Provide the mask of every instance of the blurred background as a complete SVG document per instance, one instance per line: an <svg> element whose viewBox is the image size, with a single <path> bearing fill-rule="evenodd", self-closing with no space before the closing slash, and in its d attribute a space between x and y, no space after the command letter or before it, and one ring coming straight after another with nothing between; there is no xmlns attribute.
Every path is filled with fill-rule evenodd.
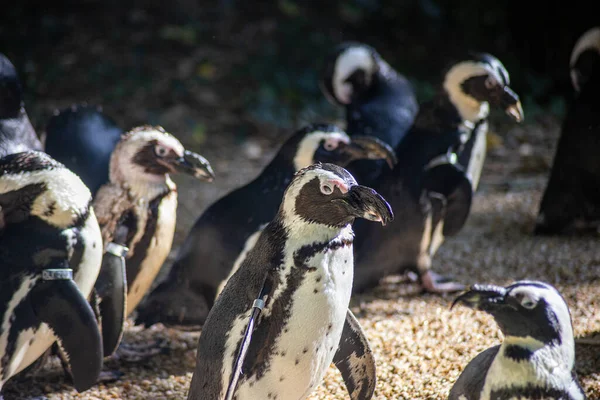
<svg viewBox="0 0 600 400"><path fill-rule="evenodd" d="M344 40L357 40L373 45L390 64L414 82L420 102L430 98L445 66L470 51L488 51L502 60L511 75L513 88L520 94L526 114L526 124L516 127L501 115L493 120L490 147L487 169L498 172L548 173L562 117L572 94L568 66L572 46L581 33L599 22L591 1L585 1L365 0L298 1L182 0L75 0L40 2L23 0L5 3L0 16L0 48L17 66L26 91L26 106L36 130L41 133L47 120L54 111L81 101L99 105L125 129L144 123L161 124L191 148L207 156L215 167L218 181L182 196L178 235L185 231L206 205L227 190L250 180L270 157L284 138L304 123L339 119L344 111L327 103L317 84L322 61L333 46Z"/></svg>

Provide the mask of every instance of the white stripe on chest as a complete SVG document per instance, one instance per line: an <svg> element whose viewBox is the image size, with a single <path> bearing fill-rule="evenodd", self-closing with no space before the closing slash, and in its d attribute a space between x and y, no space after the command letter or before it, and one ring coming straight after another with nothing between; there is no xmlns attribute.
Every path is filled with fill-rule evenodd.
<svg viewBox="0 0 600 400"><path fill-rule="evenodd" d="M158 213L156 225L156 230L147 250L145 259L141 263L139 271L133 282L127 295L127 315L129 315L136 307L149 289L168 255L171 249L175 230L176 220L177 198L177 192L173 190L162 199L158 208ZM138 220L138 228L135 236L132 242L134 245L133 251L135 252L135 246L141 238L145 229L146 221ZM128 257L134 253L130 253Z"/></svg>
<svg viewBox="0 0 600 400"><path fill-rule="evenodd" d="M333 250L323 249L306 261L307 267L313 270L305 272L303 281L293 294L290 317L283 326L280 336L276 338L275 349L270 361L269 369L258 382L254 378L240 381L236 392L238 400L268 398L269 393L279 399L305 399L321 381L337 350L345 320L351 294L353 275L353 254L351 244ZM296 238L289 237L284 252L284 268L282 272L282 283L275 292L269 304L263 311L263 315L273 318L283 318L272 314L271 305L278 300L287 286L287 279L293 268L298 268L294 264L294 253L305 245L317 242L316 236L305 232ZM228 358L223 365L223 388L227 387L231 372L231 362L230 355L240 339L240 333L247 323L247 319L237 319L226 344L226 354ZM352 240L353 234L350 225L331 241Z"/></svg>
<svg viewBox="0 0 600 400"><path fill-rule="evenodd" d="M481 174L485 160L487 148L487 142L488 122L484 120L477 128L476 136L471 155L467 169L467 173L470 178L472 183L473 191L476 191L479 183Z"/></svg>

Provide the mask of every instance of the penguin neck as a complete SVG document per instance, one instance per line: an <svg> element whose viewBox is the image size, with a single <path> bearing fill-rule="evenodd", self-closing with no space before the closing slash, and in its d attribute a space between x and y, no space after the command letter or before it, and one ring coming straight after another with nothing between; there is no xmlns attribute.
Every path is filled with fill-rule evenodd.
<svg viewBox="0 0 600 400"><path fill-rule="evenodd" d="M482 102L464 93L461 87L455 85L448 81L443 84L443 92L438 95L442 101L447 102L458 114L463 121L467 121L473 124L480 120L488 117L489 113L489 103L484 101Z"/></svg>
<svg viewBox="0 0 600 400"><path fill-rule="evenodd" d="M176 185L171 179L169 175L165 175L165 179L158 179L154 181L150 180L150 181L142 179L136 180L128 180L128 182L120 184L130 195L135 201L144 201L149 203L156 198L172 191L176 191Z"/></svg>
<svg viewBox="0 0 600 400"><path fill-rule="evenodd" d="M510 353L511 348L521 350L533 354L546 354L555 360L559 360L566 365L569 369L573 368L575 360L574 347L574 340L572 334L564 332L560 339L560 342L556 341L546 343L529 336L525 337L513 336L506 336L502 345L502 348Z"/></svg>
<svg viewBox="0 0 600 400"><path fill-rule="evenodd" d="M20 108L16 115L0 119L0 156L31 150L42 150L42 146L31 124L24 108Z"/></svg>
<svg viewBox="0 0 600 400"><path fill-rule="evenodd" d="M282 155L278 154L264 169L256 179L256 181L260 181L264 185L274 188L280 188L284 190L290 182L296 171L289 161Z"/></svg>
<svg viewBox="0 0 600 400"><path fill-rule="evenodd" d="M316 243L327 243L342 236L346 236L353 237L353 233L351 223L341 227L336 227L307 221L297 214L285 215L281 220L283 225L287 232L288 239L298 245L298 247L309 244Z"/></svg>

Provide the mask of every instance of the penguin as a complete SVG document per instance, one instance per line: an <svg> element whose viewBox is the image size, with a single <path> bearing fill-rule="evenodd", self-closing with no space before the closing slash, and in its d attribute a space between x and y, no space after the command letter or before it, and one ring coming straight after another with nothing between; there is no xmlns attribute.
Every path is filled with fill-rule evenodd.
<svg viewBox="0 0 600 400"><path fill-rule="evenodd" d="M600 163L597 159L597 154L600 149L600 118L598 114L600 102L596 95L600 89L600 27L595 27L585 32L577 41L573 49L570 60L571 80L576 93L571 103L563 124L547 185L540 204L537 220L533 231L534 235L554 235L597 234L600 229L600 195L597 189L600 179Z"/></svg>
<svg viewBox="0 0 600 400"><path fill-rule="evenodd" d="M389 201L396 214L398 222L377 230L358 220L355 226L357 240L355 244L356 260L355 283L354 290L358 293L377 285L380 279L386 275L408 270L417 273L422 290L436 293L463 290L463 285L438 275L431 270L432 258L446 236L453 236L462 228L469 214L474 188L468 168L460 164L459 155L473 133L488 116L490 106L502 108L517 121L523 120L523 113L518 96L506 84L505 72L493 67L501 64L488 62L491 56L485 55L453 63L445 72L442 84L434 98L422 105L412 126L395 150L398 162L393 169L384 171L371 186Z"/></svg>
<svg viewBox="0 0 600 400"><path fill-rule="evenodd" d="M117 349L124 330L124 322L147 292L171 249L176 221L177 193L176 186L170 177L169 173L184 173L205 181L213 181L214 173L210 164L204 157L185 149L179 141L161 127L141 126L121 135L119 127L96 106L78 106L61 111L49 121L46 131L47 151L61 159L90 182L90 186L97 188L94 198L94 206L102 232L106 255L125 256L125 263L102 269L95 288L94 304L98 310L105 341L105 355L110 355ZM109 181L103 181L105 175ZM131 355L132 359L140 357Z"/></svg>
<svg viewBox="0 0 600 400"><path fill-rule="evenodd" d="M109 168L111 154L124 133L114 120L104 113L99 106L83 104L77 104L57 112L49 119L45 129L45 151L75 173L83 180L94 196L101 186L109 182Z"/></svg>
<svg viewBox="0 0 600 400"><path fill-rule="evenodd" d="M572 324L568 307L564 299L554 287L544 282L532 281L520 281L505 287L486 285L476 285L455 299L452 306L462 303L471 308L479 309L493 316L504 336L502 344L494 346L482 352L469 362L451 389L448 400L526 399L584 400L586 397L578 381L574 367L575 361L575 350Z"/></svg>
<svg viewBox="0 0 600 400"><path fill-rule="evenodd" d="M352 399L366 400L372 397L375 384L375 364L367 339L348 308L353 276L352 223L356 217L385 224L393 219L393 213L385 199L372 189L358 184L349 172L337 165L317 163L297 172L285 191L277 214L262 232L240 267L228 281L208 316L199 340L196 365L187 400L248 399L305 399L320 382L333 360L339 369ZM253 323L252 336L240 371L233 369L254 301L258 298L265 300L262 311Z"/></svg>
<svg viewBox="0 0 600 400"><path fill-rule="evenodd" d="M321 90L330 103L344 107L346 123L345 131L352 137L356 135L369 135L381 140L395 148L411 126L418 110L418 104L414 90L408 79L392 68L373 47L361 42L343 42L334 48L326 58L319 82ZM364 160L356 160L346 167L361 184L370 185L381 173L385 168L384 161Z"/></svg>
<svg viewBox="0 0 600 400"><path fill-rule="evenodd" d="M42 150L42 145L28 117L24 104L22 86L15 68L11 62L4 54L0 53L0 158L8 154L17 153L29 150Z"/></svg>
<svg viewBox="0 0 600 400"><path fill-rule="evenodd" d="M0 257L2 264L0 275L0 392L6 381L32 364L57 341L66 356L75 388L79 391L84 391L94 384L100 373L103 356L102 341L96 320L88 299L100 269L102 256L102 242L101 233L91 203L91 192L76 175L44 153L35 151L8 154L0 160Z"/></svg>
<svg viewBox="0 0 600 400"><path fill-rule="evenodd" d="M187 236L167 277L153 290L139 309L136 322L148 326L159 323L184 329L194 330L203 324L216 296L225 280L239 265L242 259L258 238L260 230L275 216L284 191L296 171L319 161L345 165L352 160L364 158L384 158L391 166L396 162L393 150L382 142L370 137L356 137L352 139L334 124L311 124L300 129L283 143L276 155L257 178L245 185L232 191L209 206L197 220Z"/></svg>

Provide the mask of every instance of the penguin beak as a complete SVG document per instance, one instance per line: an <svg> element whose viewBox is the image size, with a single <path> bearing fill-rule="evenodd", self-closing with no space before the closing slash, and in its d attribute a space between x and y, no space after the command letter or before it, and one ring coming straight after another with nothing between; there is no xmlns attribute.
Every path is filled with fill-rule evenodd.
<svg viewBox="0 0 600 400"><path fill-rule="evenodd" d="M394 216L391 208L387 201L378 193L374 190L368 187L359 185L353 185L345 195L344 200L349 207L352 214L357 218L363 218L372 221L379 222L384 226L389 222L393 220Z"/></svg>
<svg viewBox="0 0 600 400"><path fill-rule="evenodd" d="M524 119L524 114L520 100L518 95L509 87L505 85L501 98L501 104L507 114L511 117L517 122L521 123Z"/></svg>
<svg viewBox="0 0 600 400"><path fill-rule="evenodd" d="M183 173L194 176L195 178L211 182L214 180L215 176L210 163L205 158L198 154L187 150L185 150L183 156L171 161L172 165L177 172Z"/></svg>
<svg viewBox="0 0 600 400"><path fill-rule="evenodd" d="M492 313L501 306L506 305L506 298L507 290L502 287L491 285L476 285L478 284L472 286L472 288L466 292L458 296L453 302L451 306L451 310L457 303L462 303L470 308L479 309L485 312Z"/></svg>
<svg viewBox="0 0 600 400"><path fill-rule="evenodd" d="M342 153L348 157L348 162L361 159L368 159L373 160L384 159L390 168L393 168L397 161L396 155L393 149L386 143L376 138L367 136L353 136L349 144L341 143L339 148Z"/></svg>

